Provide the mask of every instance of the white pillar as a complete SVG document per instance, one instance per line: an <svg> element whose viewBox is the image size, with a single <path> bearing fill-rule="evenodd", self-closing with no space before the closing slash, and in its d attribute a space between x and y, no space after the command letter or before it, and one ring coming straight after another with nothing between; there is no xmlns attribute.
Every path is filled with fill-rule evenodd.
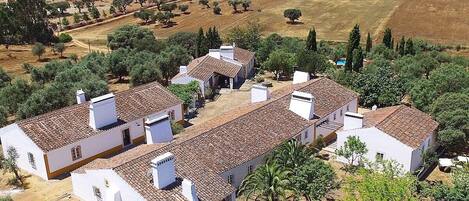
<svg viewBox="0 0 469 201"><path fill-rule="evenodd" d="M230 78L230 89L233 90L234 81L233 78Z"/></svg>

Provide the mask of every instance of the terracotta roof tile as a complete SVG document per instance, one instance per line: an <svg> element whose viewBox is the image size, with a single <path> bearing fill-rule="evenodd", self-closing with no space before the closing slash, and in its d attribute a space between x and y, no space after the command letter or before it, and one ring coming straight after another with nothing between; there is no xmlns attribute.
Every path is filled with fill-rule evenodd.
<svg viewBox="0 0 469 201"><path fill-rule="evenodd" d="M190 62L187 73L188 75L197 79L205 81L209 79L214 73L220 74L229 77L235 77L241 69L241 66L219 59L209 56L205 56L201 59L196 59Z"/></svg>
<svg viewBox="0 0 469 201"><path fill-rule="evenodd" d="M248 65L251 60L255 57L255 53L241 48L235 47L234 50L234 55L235 59L244 65Z"/></svg>
<svg viewBox="0 0 469 201"><path fill-rule="evenodd" d="M74 105L60 109L38 116L23 120L17 123L22 130L44 151L48 151L53 150L103 132L111 127L120 125L146 116L165 109L182 103L182 101L168 91L162 86L156 82L153 82L148 84L130 89L126 91L115 94L116 106L118 118L118 122L108 127L96 130L92 129L89 125L89 102Z"/></svg>
<svg viewBox="0 0 469 201"><path fill-rule="evenodd" d="M413 148L418 148L427 137L433 133L438 127L438 123L429 115L417 109L402 105L398 106L388 107L368 112L364 114L364 125L368 127L374 126L384 132L390 135L405 144Z"/></svg>
<svg viewBox="0 0 469 201"><path fill-rule="evenodd" d="M159 155L168 152L174 153L176 160L176 170L179 178L188 178L195 182L197 189L202 200L221 200L235 190L218 175L224 172L269 152L277 146L314 124L318 119L306 120L289 110L290 93L296 90L311 93L316 97L316 107L318 116L326 115L356 98L357 94L328 79L322 78L288 88L268 101L262 103L250 104L228 112L204 124L188 129L170 144L162 146L156 145L148 145L135 148L136 151L119 155L108 164L104 164L113 167L116 172L144 197L149 200L182 200L180 193L180 185L175 183L175 187L169 190L157 190L151 183L146 173L150 167L150 161ZM104 162L98 161L83 167L84 169L91 168L96 165L102 168ZM139 157L136 153L142 153ZM116 161L127 161L122 163Z"/></svg>

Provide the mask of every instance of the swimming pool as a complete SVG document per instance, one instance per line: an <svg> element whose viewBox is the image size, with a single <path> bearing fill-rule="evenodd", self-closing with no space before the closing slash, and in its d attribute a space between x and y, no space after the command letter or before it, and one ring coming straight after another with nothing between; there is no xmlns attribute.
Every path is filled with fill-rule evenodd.
<svg viewBox="0 0 469 201"><path fill-rule="evenodd" d="M344 66L346 62L346 59L340 59L336 61L336 65L340 66Z"/></svg>

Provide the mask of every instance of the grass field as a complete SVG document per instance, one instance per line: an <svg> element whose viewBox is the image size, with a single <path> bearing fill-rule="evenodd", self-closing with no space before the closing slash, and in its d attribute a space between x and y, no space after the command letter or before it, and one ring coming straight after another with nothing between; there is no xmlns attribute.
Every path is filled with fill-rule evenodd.
<svg viewBox="0 0 469 201"><path fill-rule="evenodd" d="M347 39L348 33L356 23L360 24L361 28L364 32L379 33L379 31L386 22L393 10L398 4L399 0L364 0L360 1L348 0L311 0L307 1L299 0L291 0L287 1L279 0L253 0L250 10L245 12L233 14L231 9L225 0L220 1L222 10L222 15L214 15L211 9L207 9L193 1L194 3L185 2L190 5L189 10L191 14L178 16L173 20L178 24L169 28L163 28L158 25L149 25L148 28L152 29L157 37L163 38L180 31L190 31L195 32L201 27L206 28L213 26L217 26L222 33L238 25L245 25L249 21L259 22L262 25L264 34L276 32L285 36L291 36L306 37L308 30L314 26L317 30L319 39L334 40L342 41ZM75 39L88 42L89 41L94 45L104 46L107 34L119 27L125 24L138 24L140 21L132 16L128 16L121 19L97 26L70 32ZM298 8L302 10L303 15L300 20L300 23L293 25L287 24L282 12L287 8Z"/></svg>
<svg viewBox="0 0 469 201"><path fill-rule="evenodd" d="M391 27L396 38L400 38L402 35L422 38L436 43L456 45L460 44L467 46L469 45L469 1L465 0L413 0L411 1L404 1L394 13L388 22L387 26Z"/></svg>

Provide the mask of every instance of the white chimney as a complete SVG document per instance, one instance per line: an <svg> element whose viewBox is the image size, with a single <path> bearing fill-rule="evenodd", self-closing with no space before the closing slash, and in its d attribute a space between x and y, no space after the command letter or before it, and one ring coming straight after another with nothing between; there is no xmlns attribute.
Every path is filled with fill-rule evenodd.
<svg viewBox="0 0 469 201"><path fill-rule="evenodd" d="M228 59L234 60L234 47L232 46L221 46L220 49L220 53L221 57L230 58Z"/></svg>
<svg viewBox="0 0 469 201"><path fill-rule="evenodd" d="M80 104L86 102L85 92L81 89L79 90L77 90L76 95L77 104Z"/></svg>
<svg viewBox="0 0 469 201"><path fill-rule="evenodd" d="M267 87L260 85L253 85L251 89L251 103L261 102L270 99L270 93Z"/></svg>
<svg viewBox="0 0 469 201"><path fill-rule="evenodd" d="M308 120L310 120L314 117L315 107L315 99L313 95L309 93L294 91L292 94L289 109L291 111Z"/></svg>
<svg viewBox="0 0 469 201"><path fill-rule="evenodd" d="M189 201L198 201L198 199L195 186L193 182L187 179L184 179L182 182L182 193L185 198Z"/></svg>
<svg viewBox="0 0 469 201"><path fill-rule="evenodd" d="M182 74L187 73L187 66L180 66L179 70L180 71L178 72Z"/></svg>
<svg viewBox="0 0 469 201"><path fill-rule="evenodd" d="M373 105L372 107L372 111L378 110L376 109L378 108L377 105Z"/></svg>
<svg viewBox="0 0 469 201"><path fill-rule="evenodd" d="M220 59L220 49L209 49L209 51L208 55L214 58L219 59Z"/></svg>
<svg viewBox="0 0 469 201"><path fill-rule="evenodd" d="M163 116L156 118L152 119L148 119L145 123L145 132L147 144L151 144L160 143L170 142L173 140L173 136L172 132L171 123L168 115L163 115Z"/></svg>
<svg viewBox="0 0 469 201"><path fill-rule="evenodd" d="M344 123L343 130L347 130L361 128L363 127L363 115L356 113L350 112L346 112L344 116Z"/></svg>
<svg viewBox="0 0 469 201"><path fill-rule="evenodd" d="M89 108L89 125L94 129L98 129L109 125L117 122L117 116L115 100L114 95L112 93L91 99L90 105Z"/></svg>
<svg viewBox="0 0 469 201"><path fill-rule="evenodd" d="M310 74L306 72L299 71L295 71L294 73L293 80L293 84L297 84L309 81L310 79Z"/></svg>
<svg viewBox="0 0 469 201"><path fill-rule="evenodd" d="M161 155L160 155L151 161L152 172L153 182L155 187L159 189L165 188L166 187L176 181L175 167L174 160L175 160L173 154L169 152L166 153Z"/></svg>

